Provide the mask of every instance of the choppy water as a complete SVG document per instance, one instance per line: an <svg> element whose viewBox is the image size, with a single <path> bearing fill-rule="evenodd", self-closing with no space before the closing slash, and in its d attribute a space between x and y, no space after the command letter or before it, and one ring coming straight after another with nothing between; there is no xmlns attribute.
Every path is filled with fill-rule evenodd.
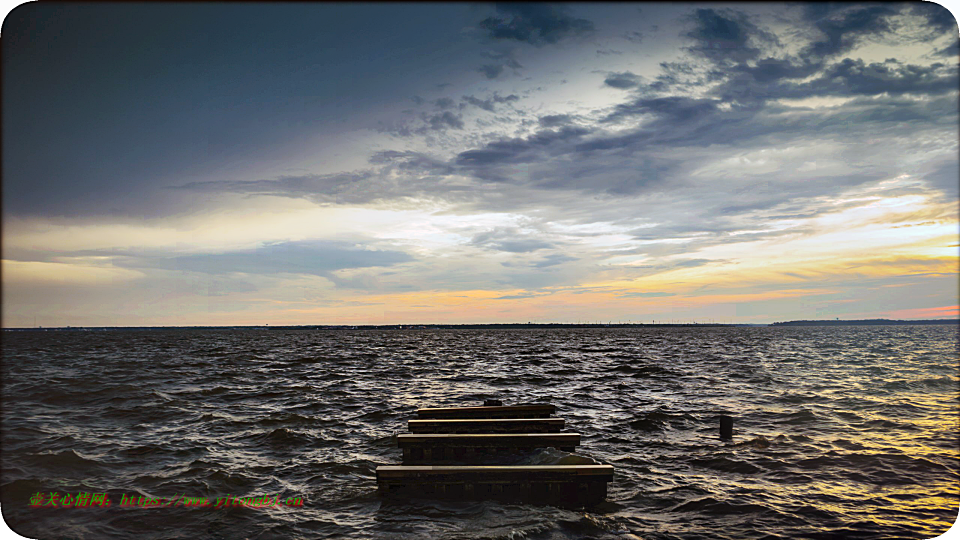
<svg viewBox="0 0 960 540"><path fill-rule="evenodd" d="M942 326L852 327L504 330L303 331L211 330L3 333L2 512L8 524L25 536L43 538L315 538L319 537L474 538L616 538L630 533L642 538L932 538L956 521L960 496L960 450L958 446L958 328ZM376 494L375 466L400 462L393 437L420 406L476 404L493 396L508 402L551 402L583 438L580 453L617 467L607 503L591 512L495 502L384 501ZM149 497L278 495L303 497L303 508L119 508L123 493ZM111 508L29 508L32 494L108 492ZM717 438L717 414L735 415L735 440L724 443Z"/></svg>

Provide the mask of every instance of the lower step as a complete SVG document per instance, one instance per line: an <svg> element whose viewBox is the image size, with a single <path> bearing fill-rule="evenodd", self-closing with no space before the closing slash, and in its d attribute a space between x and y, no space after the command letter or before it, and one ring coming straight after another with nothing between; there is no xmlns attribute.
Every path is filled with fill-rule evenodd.
<svg viewBox="0 0 960 540"><path fill-rule="evenodd" d="M385 494L400 493L425 497L462 498L490 498L564 504L595 504L606 499L606 484L613 479L613 467L609 465L541 465L537 466L379 466L376 471L379 491Z"/></svg>
<svg viewBox="0 0 960 540"><path fill-rule="evenodd" d="M554 447L571 453L580 442L580 433L491 433L489 434L401 434L397 436L397 444L403 451L403 465L424 465L436 462L453 462L463 464L472 464L490 455L529 451L534 449Z"/></svg>

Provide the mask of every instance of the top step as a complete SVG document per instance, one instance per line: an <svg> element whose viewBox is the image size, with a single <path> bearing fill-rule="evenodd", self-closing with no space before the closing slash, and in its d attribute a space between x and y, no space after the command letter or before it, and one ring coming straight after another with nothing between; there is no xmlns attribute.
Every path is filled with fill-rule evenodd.
<svg viewBox="0 0 960 540"><path fill-rule="evenodd" d="M438 408L424 408L418 409L418 417L422 419L497 418L547 418L556 411L556 406L549 404L534 404L532 405L500 406L485 406Z"/></svg>
<svg viewBox="0 0 960 540"><path fill-rule="evenodd" d="M565 420L561 418L470 418L468 419L416 419L408 421L408 430L412 433L512 433L555 433L563 431Z"/></svg>

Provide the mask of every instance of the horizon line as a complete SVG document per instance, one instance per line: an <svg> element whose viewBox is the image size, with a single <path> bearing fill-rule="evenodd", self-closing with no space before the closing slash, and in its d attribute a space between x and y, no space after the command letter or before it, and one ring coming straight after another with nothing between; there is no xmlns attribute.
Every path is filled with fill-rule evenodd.
<svg viewBox="0 0 960 540"><path fill-rule="evenodd" d="M803 323L830 324L834 325L860 323L905 324L931 323L940 324L955 323L960 324L960 318L890 319L884 318L862 319L838 319L805 319L785 321L748 323L688 322L641 323L637 322L600 322L590 323L578 322L574 323L564 322L495 322L473 323L444 323L332 324L316 323L304 324L274 324L204 325L200 324L184 325L144 325L110 326L85 325L77 326L60 326L0 327L3 330L67 330L90 329L181 329L200 328L213 329L220 328L243 329L279 328L286 329L309 328L353 329L366 328L395 328L466 327L493 327L498 326L521 327L682 327L690 326L707 327L767 326L796 325Z"/></svg>

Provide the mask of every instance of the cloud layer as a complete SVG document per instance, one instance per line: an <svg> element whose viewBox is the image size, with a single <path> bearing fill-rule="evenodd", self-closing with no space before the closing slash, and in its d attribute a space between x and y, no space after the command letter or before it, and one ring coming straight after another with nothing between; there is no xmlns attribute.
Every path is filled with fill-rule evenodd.
<svg viewBox="0 0 960 540"><path fill-rule="evenodd" d="M897 311L956 305L954 285L937 294L931 284L956 272L958 97L957 25L948 12L931 4L798 4L775 10L762 6L616 6L505 4L489 7L450 6L442 25L427 6L405 13L411 27L393 31L399 13L366 7L222 8L229 19L263 13L266 36L276 36L290 16L302 18L274 48L249 45L232 35L211 33L214 11L104 8L108 23L160 15L156 26L181 37L185 49L152 57L134 35L105 28L107 49L80 38L75 52L63 44L73 24L92 31L105 24L78 12L33 8L11 28L43 21L53 34L14 32L5 54L5 111L19 111L4 118L4 197L4 258L14 274L3 281L11 314L43 308L26 296L32 272L48 276L82 267L89 278L66 294L90 304L95 283L122 279L132 304L175 289L189 308L166 305L168 315L192 311L191 296L216 297L225 311L257 314L266 298L301 311L269 310L276 320L341 317L356 321L400 322L410 305L438 320L461 315L466 304L477 319L513 317L507 309L576 318L592 305L625 318L676 312L716 316L743 302L751 320L880 312L867 298L888 286L903 293ZM335 10L362 32L318 38L314 48L293 46L315 22ZM265 211L260 234L218 243L205 230L242 226L237 208ZM43 69L102 57L70 92L55 88ZM56 227L70 227L87 248L65 248ZM295 290L307 290L314 312L297 303ZM844 286L861 292L858 300L842 302ZM194 64L177 63L187 52L200 55ZM878 280L872 289L851 285L868 278ZM129 230L151 231L148 245ZM96 242L105 227L117 234ZM142 70L154 78L138 87ZM387 309L398 321L382 321Z"/></svg>

